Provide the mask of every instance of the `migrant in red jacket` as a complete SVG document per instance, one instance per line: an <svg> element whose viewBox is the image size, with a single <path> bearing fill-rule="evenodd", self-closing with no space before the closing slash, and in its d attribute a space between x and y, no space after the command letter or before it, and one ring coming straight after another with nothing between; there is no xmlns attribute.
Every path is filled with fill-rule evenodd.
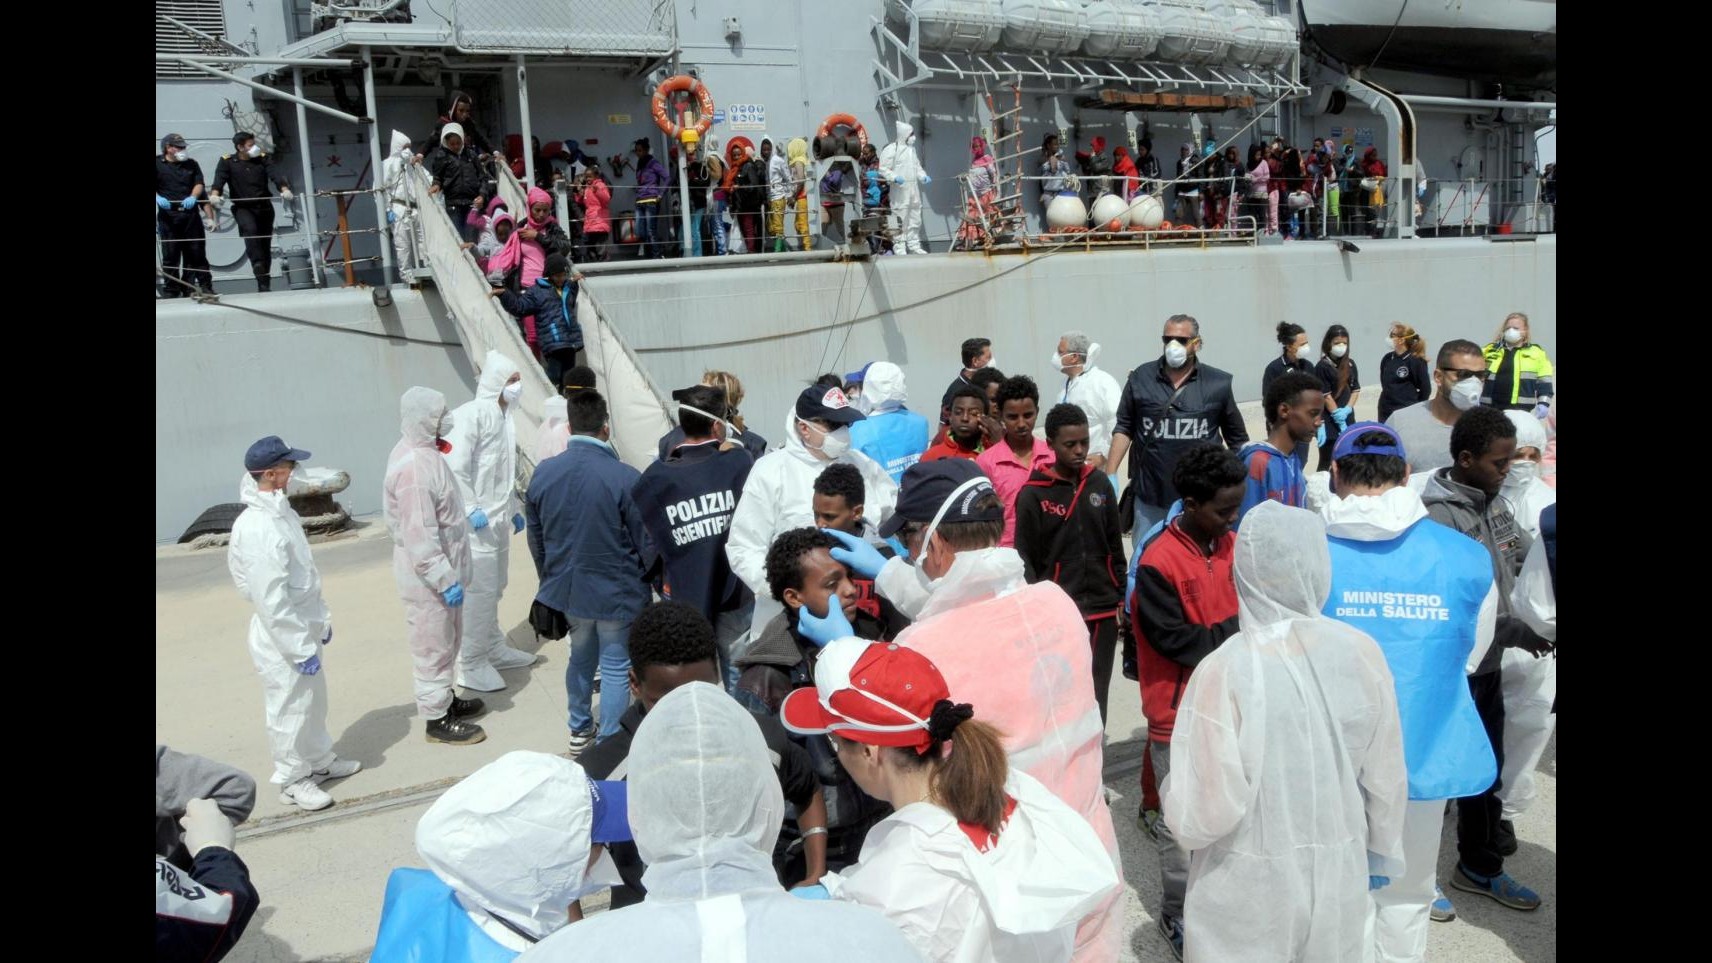
<svg viewBox="0 0 1712 963"><path fill-rule="evenodd" d="M1180 519L1168 524L1161 534L1143 548L1138 564L1135 590L1129 601L1129 613L1137 635L1142 702L1151 741L1170 742L1176 713L1193 667L1238 630L1238 602L1232 573L1235 532L1228 532L1216 542L1210 557L1180 528Z"/></svg>

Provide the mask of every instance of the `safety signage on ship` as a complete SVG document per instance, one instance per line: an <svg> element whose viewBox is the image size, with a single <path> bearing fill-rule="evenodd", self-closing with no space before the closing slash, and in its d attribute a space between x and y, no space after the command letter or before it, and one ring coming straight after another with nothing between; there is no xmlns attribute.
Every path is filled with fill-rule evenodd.
<svg viewBox="0 0 1712 963"><path fill-rule="evenodd" d="M766 129L766 109L764 104L729 104L725 109L725 115L731 130L744 130L761 131Z"/></svg>

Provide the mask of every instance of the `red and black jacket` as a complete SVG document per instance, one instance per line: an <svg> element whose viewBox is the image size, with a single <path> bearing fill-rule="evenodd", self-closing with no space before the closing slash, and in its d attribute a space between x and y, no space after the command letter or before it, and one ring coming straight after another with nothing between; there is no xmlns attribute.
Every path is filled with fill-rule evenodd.
<svg viewBox="0 0 1712 963"><path fill-rule="evenodd" d="M1085 620L1114 618L1123 603L1127 559L1123 548L1116 494L1104 473L1085 466L1080 479L1073 483L1059 476L1053 468L1034 471L1017 496L1015 548L1023 560L1025 578L1031 583L1048 580L1056 583L1074 600Z"/></svg>
<svg viewBox="0 0 1712 963"><path fill-rule="evenodd" d="M1176 712L1193 667L1238 630L1238 601L1232 573L1235 534L1227 532L1216 544L1210 557L1174 521L1142 550L1137 569L1135 590L1128 604L1138 643L1139 669L1143 707L1152 741L1168 743L1173 732Z"/></svg>

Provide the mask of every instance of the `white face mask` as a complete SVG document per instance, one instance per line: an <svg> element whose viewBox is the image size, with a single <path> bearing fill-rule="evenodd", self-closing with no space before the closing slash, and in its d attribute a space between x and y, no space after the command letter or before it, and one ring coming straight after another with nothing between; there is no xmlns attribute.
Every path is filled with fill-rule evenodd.
<svg viewBox="0 0 1712 963"><path fill-rule="evenodd" d="M256 158L261 156L262 151L259 145L253 145L246 151L246 155L250 158Z"/></svg>
<svg viewBox="0 0 1712 963"><path fill-rule="evenodd" d="M1479 404L1483 390L1483 383L1477 379L1471 377L1453 385L1450 391L1450 399L1452 403L1458 410L1465 411L1472 409Z"/></svg>
<svg viewBox="0 0 1712 963"><path fill-rule="evenodd" d="M1341 359L1346 356L1348 348L1346 344L1339 343L1332 346L1330 353L1333 358L1337 359Z"/></svg>
<svg viewBox="0 0 1712 963"><path fill-rule="evenodd" d="M1179 343L1174 342L1165 346L1164 355L1168 367L1175 369L1183 367L1187 362L1189 355L1188 349Z"/></svg>
<svg viewBox="0 0 1712 963"><path fill-rule="evenodd" d="M847 426L841 426L831 431L823 433L821 446L808 445L805 440L805 446L818 451L829 459L836 459L848 451L850 445L849 436L849 430ZM810 432L821 432L819 426L810 424Z"/></svg>
<svg viewBox="0 0 1712 963"><path fill-rule="evenodd" d="M1067 369L1080 365L1083 362L1075 362L1068 360L1078 356L1074 354L1053 354L1051 363L1054 367L1065 373L1068 373Z"/></svg>
<svg viewBox="0 0 1712 963"><path fill-rule="evenodd" d="M436 433L438 438L443 438L450 434L454 427L454 418L449 410L440 416Z"/></svg>
<svg viewBox="0 0 1712 963"><path fill-rule="evenodd" d="M1504 332L1504 341L1508 344L1516 344L1522 342L1522 333L1520 329L1516 327L1507 327Z"/></svg>
<svg viewBox="0 0 1712 963"><path fill-rule="evenodd" d="M500 394L501 399L509 406L517 404L522 392L522 386L520 382L505 384Z"/></svg>
<svg viewBox="0 0 1712 963"><path fill-rule="evenodd" d="M1508 473L1503 488L1519 488L1525 486L1538 477L1539 465L1531 460L1515 459L1510 464Z"/></svg>
<svg viewBox="0 0 1712 963"><path fill-rule="evenodd" d="M1298 360L1307 360L1311 355L1311 345L1304 344L1296 349L1293 356Z"/></svg>
<svg viewBox="0 0 1712 963"><path fill-rule="evenodd" d="M987 362L981 367L986 368L997 369L996 357L990 354Z"/></svg>

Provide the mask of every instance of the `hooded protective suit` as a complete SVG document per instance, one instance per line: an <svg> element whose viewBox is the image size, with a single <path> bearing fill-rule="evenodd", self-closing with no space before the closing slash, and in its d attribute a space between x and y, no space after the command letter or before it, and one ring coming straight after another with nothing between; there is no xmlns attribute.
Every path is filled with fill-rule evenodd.
<svg viewBox="0 0 1712 963"><path fill-rule="evenodd" d="M1121 889L1115 868L1088 823L1031 776L1012 769L1004 787L1017 804L990 850L980 853L949 811L926 801L901 808L874 827L864 841L860 862L839 874L829 874L827 888L838 899L874 907L897 925L925 959L950 963L974 963L1068 959L1073 949L1076 923Z"/></svg>
<svg viewBox="0 0 1712 963"><path fill-rule="evenodd" d="M407 134L393 129L391 133L390 151L382 166L382 182L386 188L389 201L388 216L397 267L401 282L408 283L414 281L416 260L416 211L413 205L413 194L407 173L413 168L414 148Z"/></svg>
<svg viewBox="0 0 1712 963"><path fill-rule="evenodd" d="M1537 794L1534 771L1555 729L1556 654L1540 657L1514 646L1503 651L1501 685L1505 709L1504 758L1498 792L1503 801L1503 819L1513 819L1528 808ZM1541 512L1556 501L1555 489L1538 475L1540 465L1517 459L1512 462L1501 493L1511 503L1516 520L1538 544ZM1512 410L1504 412L1517 428L1517 448L1538 448L1543 454L1549 443L1545 425L1529 411ZM1532 561L1535 554L1543 555L1543 547L1530 550L1523 574L1531 562L1538 572L1544 561ZM1512 610L1519 615L1529 607L1512 604Z"/></svg>
<svg viewBox="0 0 1712 963"><path fill-rule="evenodd" d="M535 462L538 464L550 457L563 453L569 442L568 408L566 400L562 395L554 394L547 399L544 406L544 420L539 430L535 448Z"/></svg>
<svg viewBox="0 0 1712 963"><path fill-rule="evenodd" d="M951 692L980 708L982 719L1000 729L1011 766L1039 781L1091 825L1121 876L1121 862L1102 781L1104 731L1092 682L1092 656L1086 624L1075 604L1055 582L1026 583L1022 558L1010 547L958 552L950 568L923 598L917 571L898 558L888 562L876 582L878 592L915 620L895 641L922 653L939 668ZM1088 913L1076 933L1076 960L1091 961L1116 960L1123 937L1123 898L1117 891Z"/></svg>
<svg viewBox="0 0 1712 963"><path fill-rule="evenodd" d="M809 902L790 896L780 886L770 858L783 819L784 801L758 724L722 688L694 681L667 694L642 719L628 757L629 820L645 870L646 901L565 927L519 958L528 963L583 963L594 960L701 961L705 963L826 963L912 961L920 958L896 929L875 911L841 902Z"/></svg>
<svg viewBox="0 0 1712 963"><path fill-rule="evenodd" d="M240 482L240 498L247 508L234 521L228 553L228 568L239 592L254 606L248 637L250 652L263 685L268 736L275 769L270 781L281 786L297 782L334 761L333 741L326 727L327 691L325 674L303 675L295 666L319 654L331 628L331 616L321 594L321 584L300 520L283 491L262 492L247 472Z"/></svg>
<svg viewBox="0 0 1712 963"><path fill-rule="evenodd" d="M922 166L915 148L915 134L912 126L900 120L896 122L896 139L879 152L880 175L893 185L890 194L891 207L897 219L895 247L898 254L927 254L920 235L922 223L922 205L921 186L932 181Z"/></svg>
<svg viewBox="0 0 1712 963"><path fill-rule="evenodd" d="M483 963L508 959L567 924L566 907L586 894L621 881L611 856L604 853L590 866L593 813L588 776L577 763L544 753L513 751L484 766L445 792L420 819L415 833L416 848L430 870L394 869L371 963Z"/></svg>
<svg viewBox="0 0 1712 963"><path fill-rule="evenodd" d="M870 406L866 419L850 426L851 447L872 459L884 469L894 482L899 481L908 467L916 463L932 441L933 427L925 417L904 407L907 397L904 374L896 364L881 361L869 366L863 384L863 399Z"/></svg>
<svg viewBox="0 0 1712 963"><path fill-rule="evenodd" d="M1102 349L1100 343L1090 343L1081 375L1067 378L1059 402L1077 405L1087 415L1089 422L1089 456L1109 454L1117 412L1123 393L1118 381L1109 373L1095 366L1094 361ZM1122 471L1122 466L1107 465L1104 470L1112 475Z"/></svg>
<svg viewBox="0 0 1712 963"><path fill-rule="evenodd" d="M726 551L732 569L756 595L750 638L756 638L783 608L772 596L765 573L765 557L774 539L787 530L815 525L812 506L814 481L828 464L806 448L797 430L795 411L787 413L783 447L757 459L745 483L732 518ZM896 503L897 486L883 468L867 456L850 449L832 461L854 464L863 474L866 502L864 516L879 524L889 517Z"/></svg>
<svg viewBox="0 0 1712 963"><path fill-rule="evenodd" d="M413 386L401 398L401 440L390 453L383 485L383 517L394 543L393 572L404 605L408 640L413 659L414 691L419 714L430 721L445 716L453 696L453 668L461 640L462 608L447 606L442 594L454 585L468 585L472 572L467 515L452 472L436 443L454 423L441 392Z"/></svg>
<svg viewBox="0 0 1712 963"><path fill-rule="evenodd" d="M465 587L464 630L456 677L459 685L482 691L500 691L506 686L497 669L531 666L536 658L509 646L499 623L497 607L507 583L510 541L515 531L512 519L522 511L516 492L516 430L510 407L501 408L500 395L508 380L519 373L516 365L498 350L490 350L484 359L475 398L454 410L450 451L444 456L455 480L468 517L480 509L489 521L481 530L470 529L471 574Z"/></svg>
<svg viewBox="0 0 1712 963"><path fill-rule="evenodd" d="M1172 739L1171 768L1160 789L1165 820L1192 857L1185 904L1186 961L1283 961L1362 960L1372 952L1367 929L1369 875L1402 875L1401 833L1408 783L1393 681L1384 654L1369 636L1320 614L1331 588L1331 570L1322 521L1311 513L1268 501L1249 511L1236 542L1234 568L1242 629L1200 663L1183 694Z"/></svg>

